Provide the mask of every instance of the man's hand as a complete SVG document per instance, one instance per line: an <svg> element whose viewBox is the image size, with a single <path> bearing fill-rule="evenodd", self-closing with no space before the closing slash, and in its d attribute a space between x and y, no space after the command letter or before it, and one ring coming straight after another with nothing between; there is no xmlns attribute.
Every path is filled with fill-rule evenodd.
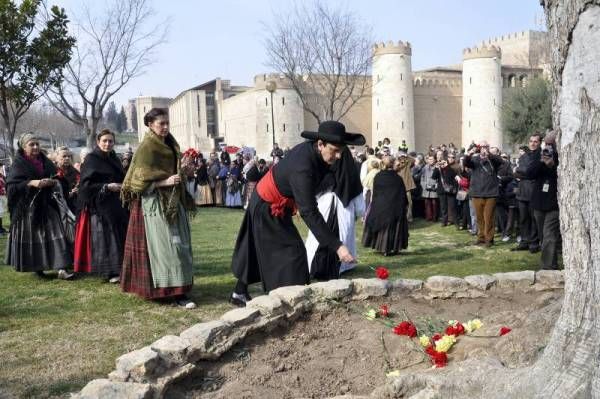
<svg viewBox="0 0 600 399"><path fill-rule="evenodd" d="M339 258L342 262L347 263L351 263L356 262L354 258L347 247L345 245L341 245L336 251Z"/></svg>

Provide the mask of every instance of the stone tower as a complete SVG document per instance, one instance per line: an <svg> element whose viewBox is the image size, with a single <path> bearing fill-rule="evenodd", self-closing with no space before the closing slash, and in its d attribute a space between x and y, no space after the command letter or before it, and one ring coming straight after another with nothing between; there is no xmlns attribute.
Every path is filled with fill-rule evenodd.
<svg viewBox="0 0 600 399"><path fill-rule="evenodd" d="M415 150L414 109L413 82L412 76L411 57L412 52L410 43L400 41L396 43L390 41L386 44L382 43L374 45L372 76L373 81L372 94L372 145L375 146L386 137L390 139L393 148L397 149L404 139L410 151Z"/></svg>
<svg viewBox="0 0 600 399"><path fill-rule="evenodd" d="M485 139L492 146L503 147L503 137L501 125L502 87L501 62L501 51L497 46L485 46L470 48L463 50L463 61L462 80L463 84L462 127L462 145L467 148L472 141L478 142Z"/></svg>

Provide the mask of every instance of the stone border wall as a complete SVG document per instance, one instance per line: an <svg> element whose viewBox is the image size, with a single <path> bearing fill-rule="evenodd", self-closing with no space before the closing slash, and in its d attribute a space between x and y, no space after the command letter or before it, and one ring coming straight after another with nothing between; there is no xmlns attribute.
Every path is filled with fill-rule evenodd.
<svg viewBox="0 0 600 399"><path fill-rule="evenodd" d="M164 336L150 345L123 355L116 360L116 369L109 374L107 379L97 379L90 382L77 394L71 396L77 399L110 398L147 399L163 398L168 387L202 367L196 363L201 360L215 360L250 334L260 331L269 331L279 326L285 326L296 321L300 316L314 308L322 310L331 306L329 300L346 302L390 295L396 295L422 299L478 298L513 292L554 290L564 288L564 271L527 271L468 276L464 278L444 276L433 276L424 281L407 279L387 280L358 278L353 280L342 279L314 283L310 285L283 287L272 291L267 295L258 296L248 303L247 307L234 309L222 315L220 319L196 324L177 335Z"/></svg>

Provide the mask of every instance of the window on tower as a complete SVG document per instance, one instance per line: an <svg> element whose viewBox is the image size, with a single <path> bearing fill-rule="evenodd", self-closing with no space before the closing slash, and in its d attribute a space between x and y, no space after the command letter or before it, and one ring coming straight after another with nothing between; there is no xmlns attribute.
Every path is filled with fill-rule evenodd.
<svg viewBox="0 0 600 399"><path fill-rule="evenodd" d="M287 131L286 130L286 125L284 122L283 127L283 132Z"/></svg>
<svg viewBox="0 0 600 399"><path fill-rule="evenodd" d="M472 84L472 77L469 77L469 84Z"/></svg>
<svg viewBox="0 0 600 399"><path fill-rule="evenodd" d="M285 106L285 97L282 97L282 105Z"/></svg>

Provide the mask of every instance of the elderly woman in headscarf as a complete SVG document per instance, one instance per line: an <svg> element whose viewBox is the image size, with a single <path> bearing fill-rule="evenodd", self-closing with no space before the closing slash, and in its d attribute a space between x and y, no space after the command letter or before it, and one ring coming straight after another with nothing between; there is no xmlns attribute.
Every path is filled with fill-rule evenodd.
<svg viewBox="0 0 600 399"><path fill-rule="evenodd" d="M361 182L363 186L364 190L365 206L368 211L371 201L373 188L373 184L375 176L380 172L380 161L376 158L372 158L367 160L368 164L368 170L369 170L367 174Z"/></svg>
<svg viewBox="0 0 600 399"><path fill-rule="evenodd" d="M352 256L356 258L355 220L364 214L365 207L359 171L356 167L351 151L345 146L340 159L332 166L332 173L325 178L319 188L320 193L317 201L319 210L331 230L338 234L340 241L347 246ZM326 280L338 278L341 274L354 268L357 263L340 262L335 252L325 246L320 245L313 233L310 231L305 244L307 251L308 263L311 277Z"/></svg>
<svg viewBox="0 0 600 399"><path fill-rule="evenodd" d="M408 247L408 226L406 209L407 203L406 190L403 180L393 168L394 162L390 156L384 156L382 160L382 171L375 176L373 184L373 195L370 209L365 221L362 242L365 247L370 247L386 256L397 254L401 250Z"/></svg>
<svg viewBox="0 0 600 399"><path fill-rule="evenodd" d="M56 177L62 189L62 193L71 212L76 213L77 207L77 199L80 177L80 173L73 165L73 158L72 153L68 147L64 146L57 149L54 156L57 169Z"/></svg>
<svg viewBox="0 0 600 399"><path fill-rule="evenodd" d="M92 152L87 155L86 160L81 169L81 179L79 201L81 211L77 226L75 244L75 271L95 274L112 283L118 283L123 259L124 245L129 213L122 206L119 195L124 176L123 168L121 162L113 150L115 139L114 133L108 129L104 129L96 136L96 146Z"/></svg>
<svg viewBox="0 0 600 399"><path fill-rule="evenodd" d="M26 133L20 137L18 143L19 147L7 178L8 207L11 215L11 224L7 246L6 263L11 265L19 272L35 272L40 276L44 276L43 270L58 270L58 278L65 279L70 279L73 275L67 272L65 268L72 264L72 249L69 244L64 225L61 219L59 198L54 192L58 183L56 179L56 166L41 152L38 138L32 133Z"/></svg>
<svg viewBox="0 0 600 399"><path fill-rule="evenodd" d="M208 170L205 159L202 158L198 160L199 165L196 174L195 180L196 186L195 204L199 206L214 205L213 196L210 186L209 179Z"/></svg>
<svg viewBox="0 0 600 399"><path fill-rule="evenodd" d="M144 117L144 123L149 129L135 154L121 189L121 200L130 207L130 213L121 278L122 291L133 293L147 299L157 299L170 298L183 308L192 309L197 306L187 296L193 286L193 266L190 230L187 213L195 209L194 201L186 189L181 164L180 147L169 131L168 113L164 109L153 108Z"/></svg>

